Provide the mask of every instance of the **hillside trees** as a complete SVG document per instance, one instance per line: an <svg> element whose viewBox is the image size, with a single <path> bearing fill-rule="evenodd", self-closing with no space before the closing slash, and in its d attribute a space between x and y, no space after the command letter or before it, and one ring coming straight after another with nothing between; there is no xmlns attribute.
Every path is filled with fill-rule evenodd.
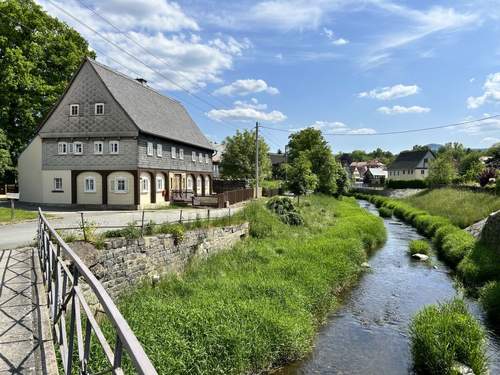
<svg viewBox="0 0 500 375"><path fill-rule="evenodd" d="M54 104L63 91L69 80L80 64L85 56L95 57L95 53L89 49L87 41L76 31L64 23L49 15L32 0L5 0L0 3L0 127L5 133L7 139L5 148L0 149L8 151L10 158L2 157L3 162L10 160L14 164L19 154L35 134L37 125Z"/></svg>

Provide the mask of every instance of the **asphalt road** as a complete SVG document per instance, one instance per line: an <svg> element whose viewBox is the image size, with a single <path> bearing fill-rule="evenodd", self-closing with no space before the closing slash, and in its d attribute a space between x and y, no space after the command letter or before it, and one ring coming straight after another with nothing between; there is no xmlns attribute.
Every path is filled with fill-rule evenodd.
<svg viewBox="0 0 500 375"><path fill-rule="evenodd" d="M76 212L54 211L50 211L49 214L55 217L48 220L53 224L54 228L78 227L81 220L81 212L83 212L86 221L95 223L98 226L126 226L127 224L135 221L140 223L142 219L142 211L81 211ZM28 245L33 243L36 235L37 221L30 221L4 225L0 225L0 249L11 249ZM153 219L156 223L173 222L179 221L181 209L167 209L165 210L145 211L144 217L146 222ZM197 218L206 218L208 214L208 209L200 209L186 208L182 210L182 216L183 220L193 220ZM210 218L227 216L229 212L228 208L210 209ZM242 208L240 207L231 207L231 214Z"/></svg>

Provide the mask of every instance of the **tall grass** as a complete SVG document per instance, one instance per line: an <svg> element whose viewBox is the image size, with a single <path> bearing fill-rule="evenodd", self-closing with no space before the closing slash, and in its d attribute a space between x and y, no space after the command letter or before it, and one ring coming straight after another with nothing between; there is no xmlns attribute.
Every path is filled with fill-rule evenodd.
<svg viewBox="0 0 500 375"><path fill-rule="evenodd" d="M404 199L403 201L415 207L426 211L432 215L436 215L448 218L454 224L462 228L464 228L488 216L490 213L500 209L500 197L491 194L448 188L429 190L413 196Z"/></svg>
<svg viewBox="0 0 500 375"><path fill-rule="evenodd" d="M323 196L308 197L310 205L300 208L306 224L292 227L283 223L259 203L252 203L241 213L250 223L251 236L228 251L215 255L204 261L194 261L183 275L166 277L156 286L142 285L124 296L119 303L120 309L143 345L160 374L232 374L257 372L301 358L310 350L315 331L326 315L338 302L338 293L353 284L361 271L361 263L366 260L366 251L380 245L385 239L385 229L382 220L361 209L352 198L340 200Z"/></svg>

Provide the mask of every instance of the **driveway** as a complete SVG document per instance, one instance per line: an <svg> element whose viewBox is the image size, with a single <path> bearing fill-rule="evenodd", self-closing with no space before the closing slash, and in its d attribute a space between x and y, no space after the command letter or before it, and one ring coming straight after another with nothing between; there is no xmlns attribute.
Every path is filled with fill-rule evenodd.
<svg viewBox="0 0 500 375"><path fill-rule="evenodd" d="M55 228L78 227L81 220L81 213L83 212L86 221L95 223L98 226L126 226L127 224L135 221L140 222L142 218L142 211L75 211L70 212L66 211L50 211L49 214L54 215L53 219L48 219ZM0 249L11 249L32 244L36 235L37 225L37 221L30 221L4 225L0 225ZM179 221L181 213L181 209L167 209L163 210L148 210L144 212L144 218L145 222L152 220L158 223ZM184 208L182 211L182 220L193 220L197 218L206 218L208 215L208 210L199 208ZM210 218L227 216L230 210L232 215L243 207L242 206L237 207L216 209L210 209Z"/></svg>

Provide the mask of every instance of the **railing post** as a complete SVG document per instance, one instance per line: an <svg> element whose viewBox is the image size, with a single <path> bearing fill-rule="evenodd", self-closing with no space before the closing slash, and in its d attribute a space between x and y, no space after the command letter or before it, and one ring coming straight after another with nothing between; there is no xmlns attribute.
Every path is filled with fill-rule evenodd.
<svg viewBox="0 0 500 375"><path fill-rule="evenodd" d="M70 327L67 351L67 361L66 374L71 375L72 373L72 368L74 343L74 339L76 327L76 297L77 299L75 288L77 287L78 283L79 272L77 267L74 267L73 276L73 284L71 292L72 295L71 300L71 308Z"/></svg>
<svg viewBox="0 0 500 375"><path fill-rule="evenodd" d="M113 374L116 374L116 370L120 368L121 366L122 356L122 352L123 348L121 340L118 334L116 336L116 341L114 357L113 372Z"/></svg>
<svg viewBox="0 0 500 375"><path fill-rule="evenodd" d="M87 241L86 232L85 227L84 214L85 213L81 212L81 224L84 240L86 243Z"/></svg>

